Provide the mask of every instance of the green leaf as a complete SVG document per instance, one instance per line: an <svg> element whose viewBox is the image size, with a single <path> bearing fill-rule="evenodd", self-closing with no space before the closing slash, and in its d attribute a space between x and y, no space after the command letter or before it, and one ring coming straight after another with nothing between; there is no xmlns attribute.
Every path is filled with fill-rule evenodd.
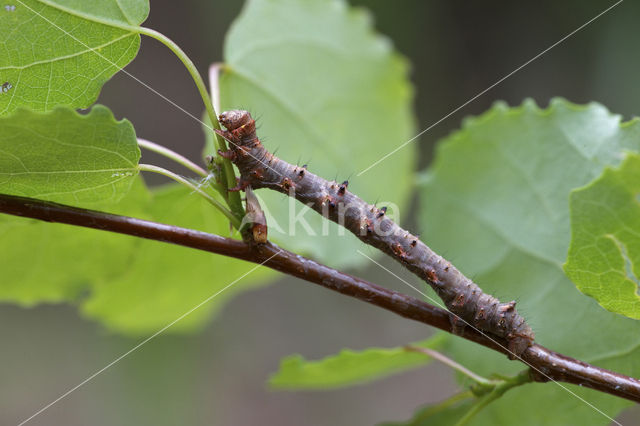
<svg viewBox="0 0 640 426"><path fill-rule="evenodd" d="M562 100L553 100L549 109L541 110L532 102L525 102L521 107L510 108L500 103L480 117L466 120L464 127L440 143L434 165L422 183L420 221L425 239L436 251L443 253L466 274L474 278L484 290L505 300L518 299L518 310L526 317L536 333L537 342L559 352L636 377L640 375L640 365L636 361L640 355L640 324L602 309L591 299L581 294L564 274L562 268L570 242L569 195L572 190L588 183L601 173L605 166L619 163L624 149L637 149L640 144L640 124L636 121L621 125L619 116L612 115L601 105L577 106ZM629 404L624 400L570 385L536 384L514 389L484 410L473 424L512 424L515 415L519 424L608 424L609 420L568 392L565 387L612 416ZM454 337L450 356L479 374L514 374L522 366L474 344Z"/></svg>
<svg viewBox="0 0 640 426"><path fill-rule="evenodd" d="M286 357L281 361L280 370L272 376L269 381L270 386L277 389L298 390L303 389L324 390L348 386L372 381L396 373L427 364L432 359L424 354L408 351L404 347L396 348L370 348L360 351L346 349L335 355L329 356L317 361L308 361L298 354ZM427 340L413 344L415 346L437 349L442 346L445 339L444 334L439 334Z"/></svg>
<svg viewBox="0 0 640 426"><path fill-rule="evenodd" d="M259 135L271 151L277 148L283 159L300 165L308 163L310 171L330 179L349 180L351 189L365 200L394 202L399 208L388 211L396 215L409 201L415 156L415 143L397 154L383 166L360 176L356 174L413 136L412 89L407 77L407 62L393 51L388 40L373 32L369 15L362 10L347 7L344 1L312 0L303 2L291 0L253 0L248 2L228 34L224 49L225 67L220 83L222 107L226 109L246 108L259 118ZM343 236L337 225L327 223L329 236L323 235L323 220L311 210L303 216L310 227L294 222L288 203L283 195L258 191L269 213L270 237L294 251L310 254L324 262L337 266L367 260L352 256L361 243L350 234ZM293 203L296 213L302 212L306 207Z"/></svg>
<svg viewBox="0 0 640 426"><path fill-rule="evenodd" d="M89 290L92 283L97 276L106 281L124 272L127 268L131 258L135 255L136 239L126 236L66 225L39 221L0 214L0 268L2 272L0 283L0 300L30 306L40 303L80 302ZM141 180L137 177L131 189L118 204L111 203L96 207L114 213L129 214L140 217L145 215L144 210L151 197Z"/></svg>
<svg viewBox="0 0 640 426"><path fill-rule="evenodd" d="M210 297L216 295L212 299L172 326L167 332L191 331L201 326L234 295L270 281L275 275L273 271L265 267L193 249L146 240L138 240L134 255L123 273L115 277L96 277L91 295L83 304L82 310L88 316L99 320L112 330L122 333L136 335L154 332L175 320ZM229 235L229 221L215 210L201 197L184 187L172 184L155 190L147 211L152 220L223 235Z"/></svg>
<svg viewBox="0 0 640 426"><path fill-rule="evenodd" d="M68 108L59 108L47 113L38 113L20 109L9 116L0 118L0 193L24 196L71 204L82 204L114 202L121 198L129 189L137 173L137 166L140 154L133 126L127 120L117 121L106 107L95 106L88 115L81 115Z"/></svg>
<svg viewBox="0 0 640 426"><path fill-rule="evenodd" d="M567 261L564 268L568 276L582 292L594 298L606 309L636 319L640 319L640 297L638 293L638 279L640 268L640 156L636 154L629 154L619 169L607 168L601 176L587 186L573 191L570 198L572 238Z"/></svg>
<svg viewBox="0 0 640 426"><path fill-rule="evenodd" d="M3 53L0 57L0 84L6 83L0 94L0 115L7 114L21 106L40 111L48 111L59 105L65 105L75 108L86 108L95 102L104 83L136 57L141 40L136 29L147 17L149 10L148 0L105 0L97 1L75 0L15 0L0 8L0 43L3 47Z"/></svg>

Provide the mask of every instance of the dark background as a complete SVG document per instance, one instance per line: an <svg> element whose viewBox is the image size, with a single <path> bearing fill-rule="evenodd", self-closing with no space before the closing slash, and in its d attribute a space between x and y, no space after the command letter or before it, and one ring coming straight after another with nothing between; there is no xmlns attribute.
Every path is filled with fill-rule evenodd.
<svg viewBox="0 0 640 426"><path fill-rule="evenodd" d="M362 386L337 391L292 393L268 391L263 383L282 357L298 351L311 359L334 353L343 348L401 345L430 335L428 328L298 280L282 279L274 285L236 297L202 333L184 336L161 335L31 421L32 425L130 425L205 425L371 425L377 421L408 418L418 405L438 401L452 394L456 388L448 370L435 365ZM398 49L413 62L412 80L416 85L417 126L424 129L600 13L614 1L471 2L467 1L375 1L352 1L371 10L378 30L392 39ZM561 96L578 103L598 101L627 118L640 114L638 35L640 4L627 0L426 133L419 141L422 168L429 163L434 143L459 125L464 116L481 113L499 98L515 105L530 96L544 106L552 96ZM82 319L73 307L61 305L23 309L7 305L0 308L0 364L0 423L15 425L137 344L138 340L109 334L97 324ZM199 124L121 72L105 86L99 101L133 122L139 136L163 144L198 161L203 141ZM205 77L210 63L221 60L224 33L242 6L240 1L184 1L152 0L151 14L146 24L172 38L188 53ZM166 48L151 39L143 39L140 55L126 70L198 117L202 114L201 101L184 67ZM371 271L361 273L381 284L407 292L412 291ZM625 425L638 424L632 411L620 419ZM163 159L145 153L144 161L163 165Z"/></svg>

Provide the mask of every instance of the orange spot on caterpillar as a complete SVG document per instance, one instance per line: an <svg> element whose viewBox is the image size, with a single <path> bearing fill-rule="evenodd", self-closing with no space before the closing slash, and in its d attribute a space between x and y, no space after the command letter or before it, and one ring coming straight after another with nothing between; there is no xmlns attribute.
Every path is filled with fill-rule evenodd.
<svg viewBox="0 0 640 426"><path fill-rule="evenodd" d="M396 243L391 246L394 253L394 254L402 260L406 260L407 256L406 252L403 248L399 243Z"/></svg>
<svg viewBox="0 0 640 426"><path fill-rule="evenodd" d="M498 326L505 328L506 326L506 322L504 314L502 314L501 313L500 318L498 321Z"/></svg>
<svg viewBox="0 0 640 426"><path fill-rule="evenodd" d="M484 308L480 308L476 316L475 320L478 321L484 319L485 315L485 311Z"/></svg>
<svg viewBox="0 0 640 426"><path fill-rule="evenodd" d="M455 302L454 300L454 305L460 307L464 305L465 299L464 293L459 293L456 297Z"/></svg>
<svg viewBox="0 0 640 426"><path fill-rule="evenodd" d="M286 177L281 181L280 186L286 190L288 190L295 186L295 184L287 177Z"/></svg>
<svg viewBox="0 0 640 426"><path fill-rule="evenodd" d="M250 173L251 176L259 180L263 179L264 177L264 169L262 168L259 168L252 170Z"/></svg>
<svg viewBox="0 0 640 426"><path fill-rule="evenodd" d="M370 219L366 218L364 218L361 222L360 229L366 231L367 234L369 234L373 233L372 221Z"/></svg>
<svg viewBox="0 0 640 426"><path fill-rule="evenodd" d="M332 196L326 195L322 198L321 205L328 205L331 207L335 207L335 201Z"/></svg>

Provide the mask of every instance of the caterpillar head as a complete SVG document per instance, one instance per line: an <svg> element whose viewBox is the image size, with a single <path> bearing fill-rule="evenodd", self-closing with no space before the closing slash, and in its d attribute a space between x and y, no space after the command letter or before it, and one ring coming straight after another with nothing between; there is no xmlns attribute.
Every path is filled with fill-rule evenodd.
<svg viewBox="0 0 640 426"><path fill-rule="evenodd" d="M249 112L244 110L231 110L223 112L219 115L219 120L222 125L230 131L232 131L241 127L244 125L248 124L253 120Z"/></svg>

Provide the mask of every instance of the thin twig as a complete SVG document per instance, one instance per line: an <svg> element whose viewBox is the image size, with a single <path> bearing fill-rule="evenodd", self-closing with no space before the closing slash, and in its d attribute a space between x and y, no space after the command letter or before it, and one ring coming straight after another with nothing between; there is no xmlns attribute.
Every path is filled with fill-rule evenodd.
<svg viewBox="0 0 640 426"><path fill-rule="evenodd" d="M198 119L209 131L220 128L216 113L208 93L203 79L193 62L179 46L172 40L165 35L155 30L144 27L135 27L135 31L139 33L155 39L162 43L174 53L185 66L193 80L203 101L210 125L204 123ZM238 224L244 215L244 209L242 204L240 195L235 193L230 193L228 199L228 203L237 220ZM223 159L221 162L224 178L222 180L227 190L228 185L234 185L236 180L235 173L233 166L229 161ZM218 150L227 151L226 141L218 135L213 135L214 141Z"/></svg>
<svg viewBox="0 0 640 426"><path fill-rule="evenodd" d="M148 150L155 152L168 158L178 163L199 175L204 178L208 177L208 172L190 160L174 151L171 150L163 146L150 141L144 139L138 138L137 140L139 146Z"/></svg>
<svg viewBox="0 0 640 426"><path fill-rule="evenodd" d="M209 69L209 76L210 96L216 111L221 111L220 95L219 78L220 72L222 68L223 64L219 62L216 62L211 65Z"/></svg>
<svg viewBox="0 0 640 426"><path fill-rule="evenodd" d="M240 222L226 206L208 194L196 185L187 179L175 173L163 168L154 165L144 164L138 164L137 168L141 171L160 174L169 178L175 181L197 193L224 214L232 223L237 229L240 225Z"/></svg>
<svg viewBox="0 0 640 426"><path fill-rule="evenodd" d="M429 348L420 347L411 345L408 345L404 348L409 351L421 353L426 355L460 372L478 383L489 385L493 383L492 381L481 376L475 373L441 353Z"/></svg>
<svg viewBox="0 0 640 426"><path fill-rule="evenodd" d="M531 380L530 376L525 372L518 374L518 375L502 381L495 385L495 387L486 394L478 398L469 410L454 426L462 426L466 425L481 411L494 401L498 399L509 390L527 383Z"/></svg>
<svg viewBox="0 0 640 426"><path fill-rule="evenodd" d="M180 245L257 263L266 262L266 266L382 308L407 318L424 323L448 332L453 333L452 316L449 312L407 295L387 289L331 268L282 249L271 243L250 245L240 241L189 229L123 216L100 212L17 196L0 194L0 212L12 215L97 229ZM524 351L521 357L523 362L532 367L529 371L531 379L538 382L557 381L576 384L640 403L640 380L600 368L552 351L535 343ZM457 331L456 335L505 354L504 342L498 343L470 327ZM280 253L270 260L275 253Z"/></svg>

